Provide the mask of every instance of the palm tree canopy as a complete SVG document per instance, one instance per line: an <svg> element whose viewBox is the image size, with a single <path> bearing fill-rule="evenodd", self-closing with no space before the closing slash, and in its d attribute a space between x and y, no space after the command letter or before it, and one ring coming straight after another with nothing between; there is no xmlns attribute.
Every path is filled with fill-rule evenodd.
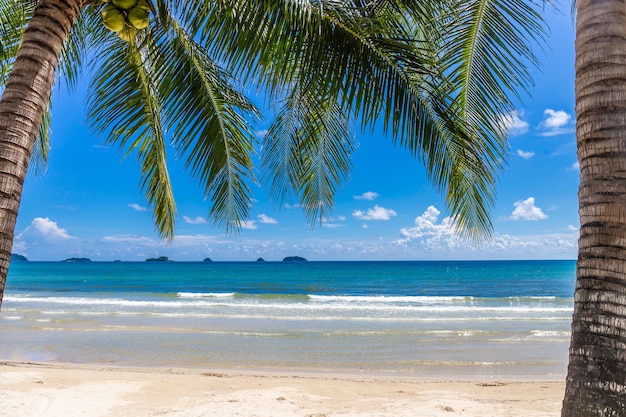
<svg viewBox="0 0 626 417"><path fill-rule="evenodd" d="M495 200L495 183L507 157L506 117L514 108L517 91L531 87L528 64L537 63L532 49L546 33L539 13L544 2L528 0L373 0L254 0L152 0L149 11L149 25L128 35L105 28L102 12L110 3L96 0L84 7L64 46L58 69L59 78L72 88L82 73L92 75L87 118L95 131L103 134L127 154L135 155L141 167L141 187L153 210L157 230L162 237L173 238L176 208L167 169L168 151L181 158L212 204L209 217L225 230L237 230L241 221L248 218L252 195L249 184L255 181L252 156L260 144L262 179L277 203L297 197L311 223L324 220L333 208L335 194L351 170L351 156L356 148L355 131L382 126L387 135L425 164L431 182L442 192L460 234L479 240L490 235L492 228L488 213ZM0 77L3 84L11 70L23 33L38 1L0 0ZM255 143L254 124L261 113L242 92L244 87L262 92L275 107L276 115L261 143ZM40 153L45 159L49 125L45 116L39 136Z"/></svg>

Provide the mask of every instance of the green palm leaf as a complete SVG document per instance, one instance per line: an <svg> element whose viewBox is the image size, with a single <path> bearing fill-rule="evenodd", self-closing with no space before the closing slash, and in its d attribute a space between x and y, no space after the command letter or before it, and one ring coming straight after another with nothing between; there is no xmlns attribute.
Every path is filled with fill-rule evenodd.
<svg viewBox="0 0 626 417"><path fill-rule="evenodd" d="M212 219L227 230L238 230L241 221L248 217L252 194L246 181L253 179L251 154L253 150L253 133L247 118L257 116L257 111L253 104L231 84L232 77L220 68L207 53L175 20L169 18L171 31L167 45L163 47L166 66L160 92L166 98L165 105L168 127L172 128L172 144L186 161L186 165L191 171L193 177L203 184L205 194L213 203L210 213Z"/></svg>
<svg viewBox="0 0 626 417"><path fill-rule="evenodd" d="M295 89L285 103L265 136L261 158L265 174L264 179L269 185L271 195L282 204L292 195L298 195L302 206L311 223L328 218L334 206L334 196L339 186L345 181L352 166L350 158L356 147L349 128L349 121L342 109L334 98L323 98L316 94L315 85L308 89Z"/></svg>
<svg viewBox="0 0 626 417"><path fill-rule="evenodd" d="M159 235L172 240L174 235L176 208L167 168L166 143L162 127L162 119L163 104L158 89L158 84L161 77L160 71L166 66L155 41L149 32L140 47L134 42L122 42L115 34L111 34L112 40L103 46L103 53L108 55L104 61L104 65L98 70L91 89L89 112L92 125L100 132L107 132L109 143L116 143L128 153L136 153L142 172L141 186L148 202L153 209L153 215Z"/></svg>

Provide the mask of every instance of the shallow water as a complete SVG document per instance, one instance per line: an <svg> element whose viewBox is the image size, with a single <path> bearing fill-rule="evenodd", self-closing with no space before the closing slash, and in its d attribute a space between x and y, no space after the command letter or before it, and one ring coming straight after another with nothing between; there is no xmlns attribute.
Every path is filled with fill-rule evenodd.
<svg viewBox="0 0 626 417"><path fill-rule="evenodd" d="M62 263L30 262L11 265L0 324L0 360L52 361L140 366L302 370L421 376L559 378L565 376L575 274L575 261L496 261L492 262L448 262L164 263Z"/></svg>

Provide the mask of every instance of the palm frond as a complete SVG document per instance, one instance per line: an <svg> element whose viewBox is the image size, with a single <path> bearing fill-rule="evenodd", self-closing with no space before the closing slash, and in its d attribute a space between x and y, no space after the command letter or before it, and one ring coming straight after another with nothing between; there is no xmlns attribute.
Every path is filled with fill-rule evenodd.
<svg viewBox="0 0 626 417"><path fill-rule="evenodd" d="M288 98L265 137L261 159L265 174L264 181L269 184L270 192L276 200L282 203L291 195L298 195L302 206L310 222L322 222L329 217L334 205L334 197L338 189L346 179L352 167L350 158L356 147L350 129L349 120L334 97L322 97L316 94L315 85L307 89L295 89Z"/></svg>
<svg viewBox="0 0 626 417"><path fill-rule="evenodd" d="M7 0L0 0L0 85L4 86L6 82L21 43L23 34L32 15L36 4L32 2Z"/></svg>
<svg viewBox="0 0 626 417"><path fill-rule="evenodd" d="M43 174L47 170L47 166L50 144L51 114L51 104L50 100L48 106L43 116L38 135L37 137L30 157L28 173L35 176Z"/></svg>
<svg viewBox="0 0 626 417"><path fill-rule="evenodd" d="M213 61L208 54L182 27L175 19L170 18L169 22L171 31L167 45L164 45L166 66L160 94L166 98L165 105L168 128L172 128L172 144L186 161L186 167L190 169L192 176L203 185L205 196L213 202L209 215L214 222L229 231L237 231L242 221L248 217L251 194L247 181L253 178L251 157L254 135L246 118L259 116L252 103L231 84L232 78Z"/></svg>
<svg viewBox="0 0 626 417"><path fill-rule="evenodd" d="M76 21L72 27L69 35L62 48L57 69L57 78L62 78L66 83L70 90L73 90L77 84L86 59L88 49L90 45L90 40L94 37L96 33L101 32L103 27L98 13L94 13L95 6L91 5L85 9L79 15Z"/></svg>
<svg viewBox="0 0 626 417"><path fill-rule="evenodd" d="M139 48L135 42L128 43L120 40L112 33L111 41L103 46L103 53L108 55L104 61L104 65L98 70L92 86L89 98L89 115L92 125L98 131L108 133L108 141L116 144L128 154L136 152L141 168L142 179L140 183L149 204L152 208L157 230L162 237L173 239L176 213L176 208L167 167L166 143L162 127L161 115L163 106L158 89L158 83L161 77L160 72L165 65L157 45L149 33Z"/></svg>
<svg viewBox="0 0 626 417"><path fill-rule="evenodd" d="M435 46L442 77L436 97L450 97L445 105L453 118L465 127L465 135L455 135L453 129L445 131L441 141L446 144L442 150L448 157L449 164L438 169L439 176L434 182L444 193L446 200L460 233L466 237L480 240L486 227L491 230L488 208L495 202L497 176L505 164L507 153L507 132L501 118L514 109L514 101L520 99L519 91L530 91L532 80L529 67L539 65L534 50L544 38L546 29L539 11L545 2L541 1L505 0L441 1L437 8L424 9L421 2L408 0L403 3L416 15L428 13L421 21L430 22L425 33L430 35L429 43Z"/></svg>

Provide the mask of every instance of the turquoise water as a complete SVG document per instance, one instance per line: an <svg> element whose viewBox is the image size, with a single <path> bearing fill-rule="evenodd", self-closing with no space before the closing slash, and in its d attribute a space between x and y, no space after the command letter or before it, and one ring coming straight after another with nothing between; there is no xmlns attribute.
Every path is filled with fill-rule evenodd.
<svg viewBox="0 0 626 417"><path fill-rule="evenodd" d="M425 376L545 377L559 378L565 375L575 275L575 261L480 261L472 262L359 262L131 263L75 263L28 262L11 264L0 323L0 360L51 361L148 366L262 370L267 369Z"/></svg>

